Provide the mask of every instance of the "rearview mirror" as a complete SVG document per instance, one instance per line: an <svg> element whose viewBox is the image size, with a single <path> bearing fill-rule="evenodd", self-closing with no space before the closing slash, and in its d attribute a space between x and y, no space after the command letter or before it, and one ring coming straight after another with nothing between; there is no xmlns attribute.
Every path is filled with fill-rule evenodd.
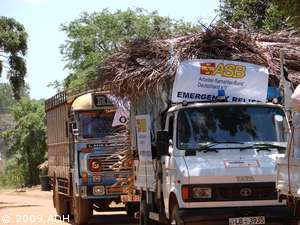
<svg viewBox="0 0 300 225"><path fill-rule="evenodd" d="M79 128L78 130L76 122L70 122L69 127L70 125L70 129L72 133L74 136L78 136L79 134Z"/></svg>
<svg viewBox="0 0 300 225"><path fill-rule="evenodd" d="M284 141L285 139L285 132L284 121L284 117L281 115L274 115L275 128L276 130L277 141Z"/></svg>
<svg viewBox="0 0 300 225"><path fill-rule="evenodd" d="M168 131L157 131L157 144L158 156L164 156L169 155L169 135Z"/></svg>

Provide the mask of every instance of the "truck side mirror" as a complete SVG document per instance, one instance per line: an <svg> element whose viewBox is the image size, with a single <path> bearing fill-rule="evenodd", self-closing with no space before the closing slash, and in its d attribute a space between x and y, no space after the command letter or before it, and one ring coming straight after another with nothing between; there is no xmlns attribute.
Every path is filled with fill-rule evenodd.
<svg viewBox="0 0 300 225"><path fill-rule="evenodd" d="M70 128L71 131L74 136L78 136L79 134L79 128L78 130L76 122L72 122L69 124Z"/></svg>
<svg viewBox="0 0 300 225"><path fill-rule="evenodd" d="M157 131L157 144L158 156L164 156L169 155L169 135L168 131L163 131L163 130L161 131Z"/></svg>

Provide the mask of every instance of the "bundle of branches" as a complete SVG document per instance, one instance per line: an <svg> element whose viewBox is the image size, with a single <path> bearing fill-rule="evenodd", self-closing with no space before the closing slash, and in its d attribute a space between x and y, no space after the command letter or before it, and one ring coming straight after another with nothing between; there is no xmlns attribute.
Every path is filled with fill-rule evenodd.
<svg viewBox="0 0 300 225"><path fill-rule="evenodd" d="M185 36L177 37L172 39L156 40L138 40L127 43L117 52L109 57L99 71L98 83L103 80L112 87L112 91L119 96L128 96L131 100L156 87L158 83L165 81L171 81L174 79L177 67L180 62L187 59L208 59L222 59L242 61L267 66L272 75L271 78L278 78L280 74L279 50L283 49L286 53L288 67L291 69L291 77L294 82L299 82L300 74L299 62L300 54L300 41L299 34L294 32L288 31L271 35L255 34L251 34L243 30L239 30L228 27L215 27L203 32L195 33Z"/></svg>
<svg viewBox="0 0 300 225"><path fill-rule="evenodd" d="M270 70L273 74L280 75L280 51L282 51L284 56L285 62L289 70L289 76L293 83L296 85L300 83L300 32L295 30L290 29L270 34L258 34L253 36L256 41L257 46L267 52L267 57L269 61L268 64Z"/></svg>

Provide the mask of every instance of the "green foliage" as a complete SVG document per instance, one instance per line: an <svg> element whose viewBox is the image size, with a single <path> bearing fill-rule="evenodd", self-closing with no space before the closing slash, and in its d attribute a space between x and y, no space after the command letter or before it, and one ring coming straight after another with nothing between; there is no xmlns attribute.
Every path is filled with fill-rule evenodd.
<svg viewBox="0 0 300 225"><path fill-rule="evenodd" d="M257 0L220 0L220 7L219 12L222 20L234 26L238 25L242 25L248 28L253 29L264 29L270 31L277 30L286 26L285 19L286 21L286 15L281 11L279 5L275 4L274 0L263 0L265 1Z"/></svg>
<svg viewBox="0 0 300 225"><path fill-rule="evenodd" d="M274 0L274 1L278 6L287 18L288 22L292 25L298 28L300 28L300 1L298 0Z"/></svg>
<svg viewBox="0 0 300 225"><path fill-rule="evenodd" d="M63 86L62 82L61 82L57 80L53 80L55 81L49 83L47 86L47 87L51 87L55 89L57 93L62 92L63 90Z"/></svg>
<svg viewBox="0 0 300 225"><path fill-rule="evenodd" d="M7 83L0 83L0 109L7 109L12 106L15 102L14 95L13 97L13 92L11 86Z"/></svg>
<svg viewBox="0 0 300 225"><path fill-rule="evenodd" d="M10 108L16 101L14 98L14 94L11 86L7 83L0 83L0 110L3 109L5 110ZM28 85L25 85L25 86L21 88L19 92L21 97L28 97L29 95L29 89ZM1 122L1 117L0 120Z"/></svg>
<svg viewBox="0 0 300 225"><path fill-rule="evenodd" d="M139 38L139 39L168 37L177 34L181 34L199 29L191 24L178 20L174 20L167 17L159 16L157 12L150 12L139 8L134 10L129 9L125 11L121 11L111 12L106 9L100 12L94 13L84 13L77 19L67 24L62 25L61 29L66 33L68 38L65 43L61 46L61 51L67 63L66 66L71 72L70 76L66 79L64 85L68 88L75 88L86 84L93 81L97 67L111 52L120 47L121 43L132 39Z"/></svg>
<svg viewBox="0 0 300 225"><path fill-rule="evenodd" d="M14 19L1 16L0 19L0 76L4 68L7 69L8 78L12 86L13 91L15 99L19 100L21 96L20 92L24 84L24 78L26 74L26 66L24 58L27 50L27 34L23 25L18 22Z"/></svg>
<svg viewBox="0 0 300 225"><path fill-rule="evenodd" d="M19 186L25 183L24 177L25 179L26 175L26 171L24 169L24 165L18 165L18 161L17 158L19 157L12 157L8 160L7 161L5 171L5 173L4 174L0 174L0 187L8 187Z"/></svg>
<svg viewBox="0 0 300 225"><path fill-rule="evenodd" d="M8 146L8 158L17 162L11 164L11 168L7 168L8 172L12 176L16 176L16 182L23 181L27 185L37 184L39 171L38 172L37 166L44 160L46 150L45 127L44 118L45 120L44 106L42 101L31 100L24 98L16 104L9 110L15 122L13 128L2 133L2 135L5 139L5 141Z"/></svg>

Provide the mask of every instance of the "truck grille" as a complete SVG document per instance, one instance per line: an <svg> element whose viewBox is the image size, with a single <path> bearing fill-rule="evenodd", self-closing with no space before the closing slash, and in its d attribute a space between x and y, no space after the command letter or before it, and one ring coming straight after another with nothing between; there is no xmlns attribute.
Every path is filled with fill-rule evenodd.
<svg viewBox="0 0 300 225"><path fill-rule="evenodd" d="M237 184L229 184L219 185L214 187L214 191L216 200L226 201L257 200L273 200L277 199L277 194L274 182L270 182L266 183L259 183Z"/></svg>
<svg viewBox="0 0 300 225"><path fill-rule="evenodd" d="M210 184L192 185L191 187L195 186L200 187L212 187L212 199L191 199L191 201L235 201L258 200L277 200L277 193L276 188L274 182L262 182L260 183L243 183L235 184L237 183L223 184Z"/></svg>
<svg viewBox="0 0 300 225"><path fill-rule="evenodd" d="M122 164L122 158L119 157L120 155L116 154L116 152L108 153L110 152L104 152L106 153L99 154L89 157L89 159L98 158L101 163L101 172L108 172L115 171L113 172L120 171L127 171L131 170L131 167L128 167L124 166L124 163L122 166L118 166ZM121 155L121 157L123 157L123 155Z"/></svg>

